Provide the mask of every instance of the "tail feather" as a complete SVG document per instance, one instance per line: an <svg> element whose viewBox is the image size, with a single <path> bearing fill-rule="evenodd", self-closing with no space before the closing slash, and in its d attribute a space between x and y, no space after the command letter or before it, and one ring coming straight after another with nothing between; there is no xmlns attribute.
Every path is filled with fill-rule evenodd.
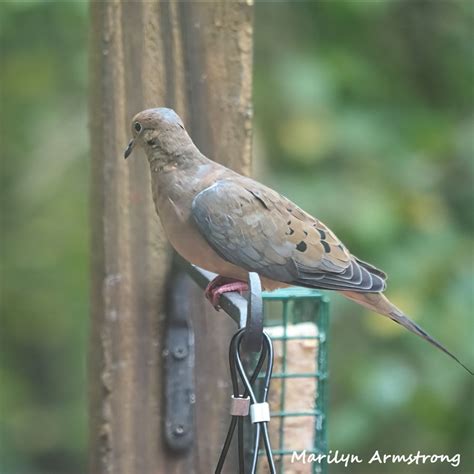
<svg viewBox="0 0 474 474"><path fill-rule="evenodd" d="M388 317L408 330L424 339L445 353L453 359L472 375L474 375L474 372L471 370L444 346L430 335L417 324L409 318L386 298L382 293L360 293L344 291L340 293L346 297L371 310Z"/></svg>

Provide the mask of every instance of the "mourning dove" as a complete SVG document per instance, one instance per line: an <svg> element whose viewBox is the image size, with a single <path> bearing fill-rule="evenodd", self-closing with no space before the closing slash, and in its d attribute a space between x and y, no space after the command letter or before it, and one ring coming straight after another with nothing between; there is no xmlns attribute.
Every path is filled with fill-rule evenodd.
<svg viewBox="0 0 474 474"><path fill-rule="evenodd" d="M269 290L292 285L335 291L369 309L388 317L443 351L469 371L457 358L394 305L382 293L386 287L386 273L354 256L327 226L272 189L250 178L241 175L207 158L199 151L186 131L181 119L173 110L165 108L143 110L132 119L133 137L125 152L125 159L130 155L135 145L139 145L145 150L150 167L153 200L167 237L177 252L188 262L221 275L207 288L207 294L216 305L221 292L246 290L247 273L251 271L259 274L264 288Z"/></svg>

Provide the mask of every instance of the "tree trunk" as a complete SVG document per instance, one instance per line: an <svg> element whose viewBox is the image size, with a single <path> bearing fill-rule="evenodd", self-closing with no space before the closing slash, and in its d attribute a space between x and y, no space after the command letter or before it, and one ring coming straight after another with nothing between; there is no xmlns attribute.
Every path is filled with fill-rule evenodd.
<svg viewBox="0 0 474 474"><path fill-rule="evenodd" d="M194 445L186 454L171 454L163 442L163 337L165 322L166 279L171 265L171 252L152 204L148 165L143 155L124 162L123 151L131 134L129 125L133 115L143 109L158 106L172 107L180 114L198 147L208 156L241 172L249 173L251 154L251 118L252 3L157 2L140 0L132 2L91 2L91 91L90 112L92 172L91 200L92 242L91 323L89 363L90 473L138 474L209 473L213 471L229 420L228 403L231 391L227 365L227 346L236 326L223 314L214 312L203 300L202 291L189 287L182 296L190 301L196 343L196 396Z"/></svg>

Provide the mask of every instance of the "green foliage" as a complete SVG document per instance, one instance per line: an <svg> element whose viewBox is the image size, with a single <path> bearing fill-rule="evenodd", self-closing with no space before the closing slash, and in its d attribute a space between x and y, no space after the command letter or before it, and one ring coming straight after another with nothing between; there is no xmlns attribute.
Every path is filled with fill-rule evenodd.
<svg viewBox="0 0 474 474"><path fill-rule="evenodd" d="M0 343L1 371L1 413L0 470L1 474L80 473L85 472L86 412L85 354L88 313L88 227L87 216L88 182L86 103L86 53L87 19L85 5L77 3L39 3L14 2L1 4L0 42L2 46L1 69L2 143L1 222L2 297Z"/></svg>
<svg viewBox="0 0 474 474"><path fill-rule="evenodd" d="M473 124L472 2L379 1L257 2L255 68L256 147L261 177L332 227L354 253L390 272L389 296L473 368L472 278ZM2 142L1 221L2 236L1 411L1 474L71 474L85 472L86 419L85 370L88 309L88 147L86 111L87 27L86 3L70 2L4 2L0 4ZM376 449L390 453L461 453L463 457L457 472L472 472L472 381L454 362L390 322L363 312L351 303L332 296L330 448L367 457ZM351 474L380 473L447 473L445 465L381 467L352 465ZM336 474L345 468L333 466L331 472Z"/></svg>

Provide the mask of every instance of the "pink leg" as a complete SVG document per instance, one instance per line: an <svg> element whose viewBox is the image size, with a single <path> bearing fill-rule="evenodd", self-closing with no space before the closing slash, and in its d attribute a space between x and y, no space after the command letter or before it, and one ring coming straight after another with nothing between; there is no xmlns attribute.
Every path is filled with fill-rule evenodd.
<svg viewBox="0 0 474 474"><path fill-rule="evenodd" d="M223 293L232 292L238 292L241 294L249 289L247 283L243 281L221 276L218 276L210 282L205 290L205 297L209 300L216 310L219 308L219 301L220 297Z"/></svg>
<svg viewBox="0 0 474 474"><path fill-rule="evenodd" d="M214 290L220 286L224 285L233 281L232 279L218 275L208 284L205 290L205 296L208 300L212 302L212 295Z"/></svg>

